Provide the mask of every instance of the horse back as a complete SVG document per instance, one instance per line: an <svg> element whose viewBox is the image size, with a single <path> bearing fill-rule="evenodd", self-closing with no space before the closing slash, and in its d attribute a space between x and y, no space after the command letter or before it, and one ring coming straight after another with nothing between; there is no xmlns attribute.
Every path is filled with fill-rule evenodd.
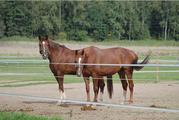
<svg viewBox="0 0 179 120"><path fill-rule="evenodd" d="M110 64L131 64L135 62L138 58L136 54L132 51L128 49L120 47L110 48L105 49L101 49L96 47L91 46L91 47L86 48L84 52L86 58L87 58L86 62L89 63L93 63Z"/></svg>

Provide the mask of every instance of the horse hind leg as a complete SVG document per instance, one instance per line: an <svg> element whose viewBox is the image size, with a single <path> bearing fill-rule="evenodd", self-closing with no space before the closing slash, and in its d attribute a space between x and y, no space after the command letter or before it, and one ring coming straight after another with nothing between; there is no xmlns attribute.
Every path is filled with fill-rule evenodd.
<svg viewBox="0 0 179 120"><path fill-rule="evenodd" d="M123 102L120 103L123 104L126 102L127 90L128 84L125 76L125 72L123 70L118 73L120 78L123 90Z"/></svg>
<svg viewBox="0 0 179 120"><path fill-rule="evenodd" d="M130 95L129 103L133 103L133 99L134 85L132 77L133 75L133 70L129 69L131 70L127 70L126 73L129 85Z"/></svg>
<svg viewBox="0 0 179 120"><path fill-rule="evenodd" d="M94 76L93 77L93 84L94 96L94 100L92 101L97 102L98 101L97 98L98 100L98 95L99 87L98 82L101 78L102 77Z"/></svg>
<svg viewBox="0 0 179 120"><path fill-rule="evenodd" d="M103 100L104 89L105 85L103 77L102 79L98 81L98 86L100 89L100 101L104 101ZM98 90L99 90L99 89L98 88Z"/></svg>
<svg viewBox="0 0 179 120"><path fill-rule="evenodd" d="M111 98L112 100L113 90L113 86L112 75L108 75L107 78L107 88L110 100Z"/></svg>
<svg viewBox="0 0 179 120"><path fill-rule="evenodd" d="M86 88L87 100L88 101L90 101L90 84L89 77L85 77L84 75L84 79Z"/></svg>

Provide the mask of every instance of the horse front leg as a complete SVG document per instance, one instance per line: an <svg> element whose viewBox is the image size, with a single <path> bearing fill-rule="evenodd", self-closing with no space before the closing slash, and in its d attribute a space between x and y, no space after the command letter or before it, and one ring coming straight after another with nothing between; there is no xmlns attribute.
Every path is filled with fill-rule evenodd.
<svg viewBox="0 0 179 120"><path fill-rule="evenodd" d="M65 98L66 100L66 97L63 84L64 82L64 75L62 74L60 74L56 76L57 81L59 86L60 100L57 102L61 104L62 103Z"/></svg>
<svg viewBox="0 0 179 120"><path fill-rule="evenodd" d="M87 76L83 76L85 82L86 90L87 97L87 101L90 101L90 84L89 77Z"/></svg>

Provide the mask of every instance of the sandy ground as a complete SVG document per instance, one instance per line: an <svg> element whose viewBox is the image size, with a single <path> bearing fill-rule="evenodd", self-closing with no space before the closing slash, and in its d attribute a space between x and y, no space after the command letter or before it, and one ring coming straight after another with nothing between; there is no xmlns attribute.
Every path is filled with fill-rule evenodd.
<svg viewBox="0 0 179 120"><path fill-rule="evenodd" d="M179 113L169 113L165 112L153 111L134 109L119 108L99 106L96 107L96 110L92 111L82 111L81 108L83 106L71 104L67 106L59 106L54 102L38 100L33 100L15 97L0 96L0 111L20 111L25 112L31 114L50 116L60 116L66 120L93 120L91 119L100 120L130 120L128 119L137 120L141 120L145 119L150 120L179 120ZM179 89L179 82L174 82L152 83L139 83L135 84L134 102L133 105L149 106L154 106L160 108L175 109L179 109L179 93L178 95ZM6 92L7 93L25 94L26 95L41 96L53 98L59 98L58 88L57 84L47 84L45 85L38 85L22 87L10 87L12 88L4 87L0 87L0 93ZM86 99L85 88L84 83L76 83L74 84L65 84L65 91L68 99L82 100L85 101ZM107 94L106 87L105 88L104 98L104 102L118 104L122 101L122 88L120 83L116 83L114 86L114 92L112 100L109 99ZM92 83L91 86L91 100L93 96L92 87Z"/></svg>

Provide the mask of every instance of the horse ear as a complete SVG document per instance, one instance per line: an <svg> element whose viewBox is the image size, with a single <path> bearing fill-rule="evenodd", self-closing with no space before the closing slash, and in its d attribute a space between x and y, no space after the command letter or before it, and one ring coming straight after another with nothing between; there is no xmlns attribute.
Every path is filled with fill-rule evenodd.
<svg viewBox="0 0 179 120"><path fill-rule="evenodd" d="M77 52L79 55L84 55L84 49L82 49Z"/></svg>
<svg viewBox="0 0 179 120"><path fill-rule="evenodd" d="M38 36L39 40L41 40L41 36Z"/></svg>
<svg viewBox="0 0 179 120"><path fill-rule="evenodd" d="M75 50L75 55L84 55L84 49L80 49L82 50Z"/></svg>
<svg viewBox="0 0 179 120"><path fill-rule="evenodd" d="M82 55L84 55L84 49L82 49L81 54Z"/></svg>
<svg viewBox="0 0 179 120"><path fill-rule="evenodd" d="M45 40L48 40L48 35L46 35L45 38Z"/></svg>
<svg viewBox="0 0 179 120"><path fill-rule="evenodd" d="M78 50L75 50L75 55L79 54L78 53Z"/></svg>

